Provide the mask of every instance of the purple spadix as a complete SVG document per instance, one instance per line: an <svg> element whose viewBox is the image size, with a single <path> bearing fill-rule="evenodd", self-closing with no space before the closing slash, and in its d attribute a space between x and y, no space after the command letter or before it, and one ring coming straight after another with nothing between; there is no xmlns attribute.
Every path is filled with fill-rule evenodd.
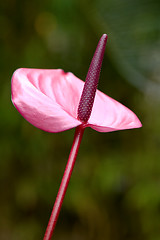
<svg viewBox="0 0 160 240"><path fill-rule="evenodd" d="M91 114L92 109L95 97L96 91L98 84L103 58L107 41L107 34L103 34L101 38L100 39L93 57L87 74L83 90L80 100L78 108L78 118L81 122L86 123L88 120Z"/></svg>

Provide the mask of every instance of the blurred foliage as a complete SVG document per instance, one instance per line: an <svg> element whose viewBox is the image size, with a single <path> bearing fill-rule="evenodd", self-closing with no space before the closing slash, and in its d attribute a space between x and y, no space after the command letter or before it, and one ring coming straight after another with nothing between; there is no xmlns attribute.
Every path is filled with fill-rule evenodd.
<svg viewBox="0 0 160 240"><path fill-rule="evenodd" d="M156 0L137 0L133 1L123 0L81 0L48 0L44 1L32 0L6 0L0 2L0 80L1 84L0 95L0 186L1 193L0 204L0 240L31 240L42 239L57 192L65 166L72 142L74 129L62 133L52 134L43 132L33 127L22 118L14 108L10 100L10 81L13 71L20 67L49 68L62 68L66 71L71 71L80 78L84 80L93 52L102 33L108 33L109 39L100 80L99 89L126 105L136 113L143 123L143 128L139 129L102 134L90 129L86 129L76 164L59 219L55 233L55 239L60 240L74 239L101 240L107 239L120 240L160 240L160 163L159 159L160 151L160 86L160 35L159 20L160 2Z"/></svg>

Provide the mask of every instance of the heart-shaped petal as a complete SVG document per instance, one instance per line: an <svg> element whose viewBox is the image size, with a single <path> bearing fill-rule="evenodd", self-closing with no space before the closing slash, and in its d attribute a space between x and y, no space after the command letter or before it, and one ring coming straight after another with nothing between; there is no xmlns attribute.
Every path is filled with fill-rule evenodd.
<svg viewBox="0 0 160 240"><path fill-rule="evenodd" d="M12 101L17 109L26 120L36 127L49 132L58 132L70 129L82 124L77 118L77 111L82 91L84 86L84 82L71 73L66 73L60 69L50 70L21 68L15 71L12 78ZM100 132L107 132L133 128L137 128L142 126L136 115L130 110L115 100L97 90L95 99L91 115L86 125Z"/></svg>
<svg viewBox="0 0 160 240"><path fill-rule="evenodd" d="M29 122L35 126L45 131L52 132L58 132L73 128L81 124L81 122L76 119L77 106L79 102L80 96L83 86L83 82L78 79L71 73L66 73L60 69L54 70L32 69L23 68L15 71L12 78L12 101L15 106L22 116Z"/></svg>

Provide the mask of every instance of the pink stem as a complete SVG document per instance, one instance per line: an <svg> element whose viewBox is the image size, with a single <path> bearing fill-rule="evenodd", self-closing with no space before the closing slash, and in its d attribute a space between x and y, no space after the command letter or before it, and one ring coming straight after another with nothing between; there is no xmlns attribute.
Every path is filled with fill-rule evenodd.
<svg viewBox="0 0 160 240"><path fill-rule="evenodd" d="M81 125L76 128L73 142L71 150L68 161L66 167L61 183L57 196L55 202L50 218L48 224L43 240L50 240L51 238L56 224L60 211L65 195L73 169L78 152L85 127L82 125Z"/></svg>

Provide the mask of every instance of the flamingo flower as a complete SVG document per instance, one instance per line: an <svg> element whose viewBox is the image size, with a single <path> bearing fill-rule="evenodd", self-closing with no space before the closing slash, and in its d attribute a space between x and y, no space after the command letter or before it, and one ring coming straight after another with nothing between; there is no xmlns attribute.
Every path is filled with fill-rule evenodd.
<svg viewBox="0 0 160 240"><path fill-rule="evenodd" d="M90 127L99 132L107 132L142 127L141 123L135 114L125 106L98 90L97 89L105 48L107 40L107 35L103 34L99 42L93 57L87 74L85 83L70 72L67 73L60 69L53 70L33 69L22 68L15 71L12 78L12 102L22 116L29 122L36 127L48 132L61 132L76 127L76 129L73 143L66 168L59 190L51 215L44 238L44 240L48 240L51 239L54 228L56 224L61 207L71 175L85 127Z"/></svg>

